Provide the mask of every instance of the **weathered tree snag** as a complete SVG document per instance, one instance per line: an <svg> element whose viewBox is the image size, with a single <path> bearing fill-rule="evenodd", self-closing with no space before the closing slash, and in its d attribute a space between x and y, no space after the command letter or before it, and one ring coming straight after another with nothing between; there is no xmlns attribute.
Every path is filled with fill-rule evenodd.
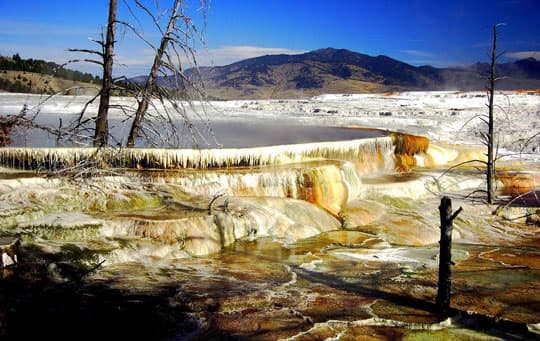
<svg viewBox="0 0 540 341"><path fill-rule="evenodd" d="M462 210L461 206L453 215L452 212L451 198L445 196L441 199L441 203L439 207L441 224L440 227L441 231L440 244L439 269L438 289L436 303L440 317L444 318L448 317L450 307L451 285L451 270L450 266L452 265L451 256L451 247L452 239L453 221Z"/></svg>
<svg viewBox="0 0 540 341"><path fill-rule="evenodd" d="M103 47L103 79L102 88L100 94L100 100L95 128L95 132L93 144L96 147L100 147L106 145L108 142L108 112L111 93L114 83L112 74L113 66L113 59L116 27L117 5L117 0L110 0L109 5L109 16L108 20L106 41Z"/></svg>
<svg viewBox="0 0 540 341"><path fill-rule="evenodd" d="M493 204L495 199L494 179L495 177L495 147L494 114L494 102L496 74L496 60L497 56L496 52L497 42L497 24L493 28L493 44L492 49L490 71L488 89L488 124L487 147L488 148L487 155L488 158L487 163L487 200L489 204Z"/></svg>
<svg viewBox="0 0 540 341"><path fill-rule="evenodd" d="M167 48L167 45L171 39L171 35L174 33L176 20L178 19L178 12L182 3L180 0L176 0L174 4L173 11L170 17L168 25L166 30L162 37L159 48L157 50L150 73L144 86L141 93L142 97L139 103L130 131L127 142L127 147L131 148L135 146L135 142L142 124L142 121L148 109L152 90L155 84L159 69L162 63L163 54Z"/></svg>

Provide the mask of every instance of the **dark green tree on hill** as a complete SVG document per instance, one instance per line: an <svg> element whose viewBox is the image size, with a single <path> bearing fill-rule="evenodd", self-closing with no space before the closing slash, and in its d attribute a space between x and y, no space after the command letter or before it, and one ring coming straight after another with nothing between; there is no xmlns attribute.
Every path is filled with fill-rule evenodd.
<svg viewBox="0 0 540 341"><path fill-rule="evenodd" d="M199 30L188 10L187 1L176 0L165 8L161 7L160 1L150 2L135 0L121 2L127 9L128 20L118 19L118 0L108 0L106 25L99 39L91 39L98 46L94 48L69 48L71 52L84 53L83 57L70 60L63 65L33 59L23 60L17 53L10 58L4 57L0 58L0 69L35 72L78 81L93 82L99 81L101 89L97 95L87 101L74 120L67 122L60 120L57 127L37 126L35 118L39 112L39 107L34 108L34 116L27 115L20 118L33 120L26 127L42 129L55 136L58 144L64 143L91 144L96 147L115 146L125 145L132 148L138 143L154 146L180 146L188 138L197 146L197 139L201 138L208 144L208 135L214 138L208 124L201 128L191 123L186 110L193 99L204 101L205 97L197 64L195 44L204 44L203 32ZM118 37L116 31L119 24L154 51L154 62L143 86L131 83L124 77L113 77L113 68L116 63ZM122 123L127 122L133 126L127 136L113 136L110 132L112 125L109 115L111 109L118 110L124 115ZM101 78L67 69L65 65L80 62L92 63L99 66L102 72ZM154 26L149 29L159 31L159 38L145 36L141 18L148 17ZM115 103L110 100L115 95L132 96L138 101L136 106ZM205 23L207 4L206 0L193 0L201 5L194 13L201 14ZM159 76L166 78L168 84L162 85L157 82ZM60 94L67 94L76 88L64 89ZM91 109L94 102L98 103L97 113ZM201 113L196 112L197 119L201 120ZM151 115L147 115L148 109L153 109ZM187 73L186 66L193 66ZM12 86L20 88L19 83ZM55 97L54 94L44 100Z"/></svg>
<svg viewBox="0 0 540 341"><path fill-rule="evenodd" d="M11 58L4 56L0 56L0 70L30 72L53 76L68 80L91 83L99 81L99 77L88 73L84 73L79 71L68 69L56 63L37 59L22 59L18 53L16 53Z"/></svg>

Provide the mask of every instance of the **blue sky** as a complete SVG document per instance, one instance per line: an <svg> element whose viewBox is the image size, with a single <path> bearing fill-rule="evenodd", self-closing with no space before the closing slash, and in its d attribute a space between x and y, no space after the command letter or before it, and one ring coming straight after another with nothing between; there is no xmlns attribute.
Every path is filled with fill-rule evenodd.
<svg viewBox="0 0 540 341"><path fill-rule="evenodd" d="M371 55L385 55L415 65L453 66L470 64L479 61L487 61L491 38L491 26L496 23L506 23L500 30L499 51L506 51L504 61L531 56L540 59L540 0L447 1L421 0L330 1L326 0L210 0L206 15L205 36L206 48L199 47L197 54L200 65L223 65L243 59L261 55L279 53L299 53L325 47L343 48ZM107 18L108 4L107 0L76 1L0 0L0 54L11 55L17 52L22 56L62 62L76 57L73 53L65 52L66 48L87 48L94 47L88 38L98 38ZM117 73L132 76L146 73L152 60L151 50L124 29L120 29L117 47ZM160 38L148 18L138 12L139 22L134 21L125 4L133 0L119 0L119 19L135 22L152 42ZM188 12L200 27L204 26L198 1L185 0ZM77 63L72 68L98 73L93 65ZM162 11L173 1L160 0L160 7ZM141 0L153 4L156 0Z"/></svg>

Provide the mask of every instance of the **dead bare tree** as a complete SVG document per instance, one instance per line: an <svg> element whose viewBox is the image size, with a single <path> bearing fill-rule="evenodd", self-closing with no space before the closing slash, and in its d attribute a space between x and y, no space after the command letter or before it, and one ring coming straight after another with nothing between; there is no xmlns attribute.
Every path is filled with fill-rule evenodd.
<svg viewBox="0 0 540 341"><path fill-rule="evenodd" d="M488 204L493 204L495 199L495 160L496 156L495 151L494 109L495 83L497 79L496 76L497 46L497 27L502 24L493 25L493 42L491 54L491 59L489 81L487 92L488 100L488 119L487 123L488 127L488 132L486 137L487 153L486 175L487 187L487 200Z"/></svg>
<svg viewBox="0 0 540 341"><path fill-rule="evenodd" d="M496 171L496 161L500 158L497 154L498 150L495 122L495 87L496 81L503 77L497 77L496 70L496 64L497 60L500 55L497 55L497 28L503 24L497 24L493 26L493 37L492 48L490 56L490 71L487 77L488 83L486 87L488 103L487 102L488 113L475 115L462 126L462 129L471 122L476 119L481 120L487 127L487 132L483 130L480 134L481 139L487 150L486 154L487 160L476 159L463 162L453 166L448 169L435 180L438 188L441 189L440 180L443 176L456 169L467 164L481 164L485 167L482 171L486 177L486 189L480 189L468 195L469 197L476 193L481 192L487 194L486 198L487 204L494 204L496 197L495 191L496 189L495 177Z"/></svg>
<svg viewBox="0 0 540 341"><path fill-rule="evenodd" d="M486 160L476 159L463 162L446 169L441 175L434 179L437 194L450 194L443 188L441 178L465 165L474 165L478 172L475 177L480 174L486 178L486 185L466 195L466 199L473 199L493 205L503 197L497 197L497 178L496 164L502 159L512 157L526 158L528 154L536 155L540 141L540 133L527 130L515 130L511 121L512 112L510 100L507 98L507 104L496 104L495 98L496 82L507 77L497 75L496 65L498 58L504 53L497 53L498 28L504 24L493 25L493 38L490 56L490 65L486 88L487 96L487 113L474 115L461 126L460 133L473 121L478 120L482 123L479 130L475 132L486 149ZM527 205L527 201L540 202L538 194L538 188L534 188L530 191L525 193L513 193L510 197L508 202L504 203L504 207L518 204ZM515 150L511 152L501 152L500 148L508 148ZM506 96L499 92L498 98ZM499 180L503 174L499 173ZM479 192L482 195L476 196Z"/></svg>
<svg viewBox="0 0 540 341"><path fill-rule="evenodd" d="M108 19L106 40L103 46L102 58L103 56L103 79L102 88L100 94L100 101L95 128L95 132L93 144L97 147L106 145L108 141L108 112L111 93L114 83L112 74L113 68L113 60L117 14L117 0L110 0L109 5L109 15Z"/></svg>
<svg viewBox="0 0 540 341"><path fill-rule="evenodd" d="M53 134L58 142L63 141L78 144L90 143L97 148L109 145L109 140L115 137L114 144L120 146L127 140L126 146L133 147L138 138L143 138L145 145L160 146L174 146L183 145L190 137L192 145L197 146L200 138L208 144L208 135L215 139L208 123L202 126L193 124L187 110L189 105L193 108L192 99L204 100L205 96L198 72L195 43L200 41L204 47L203 35L191 18L185 11L185 1L175 0L173 6L166 14L168 21L166 27L162 27L162 14L159 7L159 1L155 1L155 9L138 0L132 0L139 12L134 11L127 0L124 3L133 17L127 21L117 19L118 0L110 0L106 33L102 33L101 39L91 40L99 45L99 49L85 49L73 48L68 51L92 55L98 57L73 59L64 64L83 62L93 63L99 65L103 73L101 90L85 104L74 120L59 123L58 127L46 127L33 122L39 111L39 106L28 111L36 114L26 116L25 127L46 130L48 134ZM115 52L115 39L117 26L125 27L156 52L146 83L141 88L130 82L124 77L113 78L113 63ZM109 133L112 125L109 115L111 109L120 110L126 116L122 122L131 122L130 136L114 136ZM162 36L157 47L143 33L143 26L136 26L142 16L148 16ZM115 91L119 90L136 98L138 103L134 106L111 103L111 97ZM88 116L89 108L99 97L99 104L96 115ZM157 84L158 75L168 80L168 87ZM205 0L199 0L203 16L207 5ZM191 110L197 120L204 121L201 113ZM123 79L130 88L123 88L116 81ZM194 66L187 73L184 69L185 64ZM44 102L64 92L48 96Z"/></svg>
<svg viewBox="0 0 540 341"><path fill-rule="evenodd" d="M199 42L204 46L204 38L190 16L186 14L183 1L175 0L168 16L167 26L163 28L158 17L153 10L139 1L135 0L135 6L150 18L161 35L159 46L152 44L132 23L123 21L118 22L128 28L155 52L153 63L145 83L137 94L138 105L134 114L129 135L126 142L127 147L134 147L138 138L143 138L147 144L166 145L180 145L180 135L184 135L179 132L178 121L182 122L183 128L187 128L191 142L197 145L197 140L204 135L187 114L185 104L191 105L193 99L202 101L205 97L197 64L196 51L194 46L195 42ZM161 110L153 110L154 114L149 114L148 110L152 106L156 109L152 99L163 105ZM162 75L168 84L162 86L157 83L158 75ZM201 10L204 16L207 5L205 1L200 0ZM190 64L194 66L188 72L184 69L183 64ZM211 129L207 129L212 138L213 134ZM135 16L134 11L130 9L131 13ZM156 138L162 142L157 143Z"/></svg>
<svg viewBox="0 0 540 341"><path fill-rule="evenodd" d="M58 127L51 126L46 124L38 123L37 119L42 107L45 103L53 100L58 96L72 93L72 91L85 90L86 86L75 86L45 95L36 105L30 106L24 104L18 115L11 115L5 125L10 129L14 127L21 129L37 129L55 137L57 145L62 141L68 141L72 143L82 143L91 139L93 145L99 147L104 146L108 140L108 113L111 94L114 84L112 76L114 47L115 39L117 7L117 0L110 0L106 38L102 36L101 40L91 40L100 46L100 50L72 48L66 51L97 55L100 59L84 58L72 59L60 66L63 67L70 63L84 62L97 64L102 68L103 72L102 86L99 92L84 105L77 119L66 124L60 117ZM84 117L88 107L99 97L100 99L99 108L95 118L89 119ZM89 127L95 122L94 128Z"/></svg>
<svg viewBox="0 0 540 341"><path fill-rule="evenodd" d="M161 39L160 45L156 52L151 70L144 86L141 92L141 98L133 121L131 127L127 142L128 147L135 147L135 140L139 133L141 126L142 120L148 109L152 89L155 85L157 75L162 62L163 55L171 38L172 33L175 28L175 23L178 18L178 14L181 4L181 0L176 0L174 3L172 12L166 29ZM135 2L139 4L139 0Z"/></svg>
<svg viewBox="0 0 540 341"><path fill-rule="evenodd" d="M100 92L86 104L81 112L77 121L71 126L71 130L76 131L87 122L83 120L85 112L89 105L99 96L100 100L97 114L95 120L95 127L93 137L93 146L100 147L107 145L109 136L108 131L108 116L111 94L114 87L113 68L115 38L117 19L117 0L109 0L109 6L106 36L100 40L92 40L100 46L101 50L81 49L67 49L71 52L80 52L99 56L101 60L89 59L76 59L68 61L68 63L81 62L89 62L101 66L103 74L102 79L102 86Z"/></svg>

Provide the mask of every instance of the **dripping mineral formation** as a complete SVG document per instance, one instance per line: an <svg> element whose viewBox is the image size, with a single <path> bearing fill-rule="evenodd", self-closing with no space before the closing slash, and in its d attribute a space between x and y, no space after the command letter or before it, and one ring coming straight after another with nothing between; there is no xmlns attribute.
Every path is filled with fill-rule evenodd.
<svg viewBox="0 0 540 341"><path fill-rule="evenodd" d="M454 224L452 307L524 326L519 335L529 337L538 330L538 285L540 278L539 226L533 224L536 207L501 207L492 215L494 209L467 199L485 184L478 162L447 170L465 161L484 159L484 149L473 142L479 125L461 126L484 108L483 94L440 92L316 97L308 100L272 101L234 101L213 103L220 115L209 113L211 119L236 121L245 117L257 123L287 118L305 126L317 116L319 126L380 128L381 136L240 148L174 149L104 149L61 147L24 147L24 132L15 129L13 139L18 146L1 148L0 222L2 238L21 241L21 254L30 257L37 250L47 256L46 274L57 281L72 283L66 274L66 264L80 266L85 277L74 279L94 289L96 284L131 295L129 303L147 295L155 297L166 288L173 288L158 305L169 310L173 336L208 338L238 337L275 339L346 338L375 334L387 337L483 338L494 335L510 337L498 324L491 331L479 330L458 321L439 322L430 307L436 296L439 195L451 194L464 209ZM521 153L501 162L499 185L501 198L535 198L540 180L537 158ZM519 136L530 126L538 126L539 97L533 92L507 94L519 118L501 134L501 146L511 153L532 147L518 145ZM77 98L69 98L69 106L60 102L41 109L48 119L77 110ZM22 100L15 95L0 94L5 99L0 106L1 114L11 114ZM88 173L78 166L86 164L97 167Z"/></svg>

